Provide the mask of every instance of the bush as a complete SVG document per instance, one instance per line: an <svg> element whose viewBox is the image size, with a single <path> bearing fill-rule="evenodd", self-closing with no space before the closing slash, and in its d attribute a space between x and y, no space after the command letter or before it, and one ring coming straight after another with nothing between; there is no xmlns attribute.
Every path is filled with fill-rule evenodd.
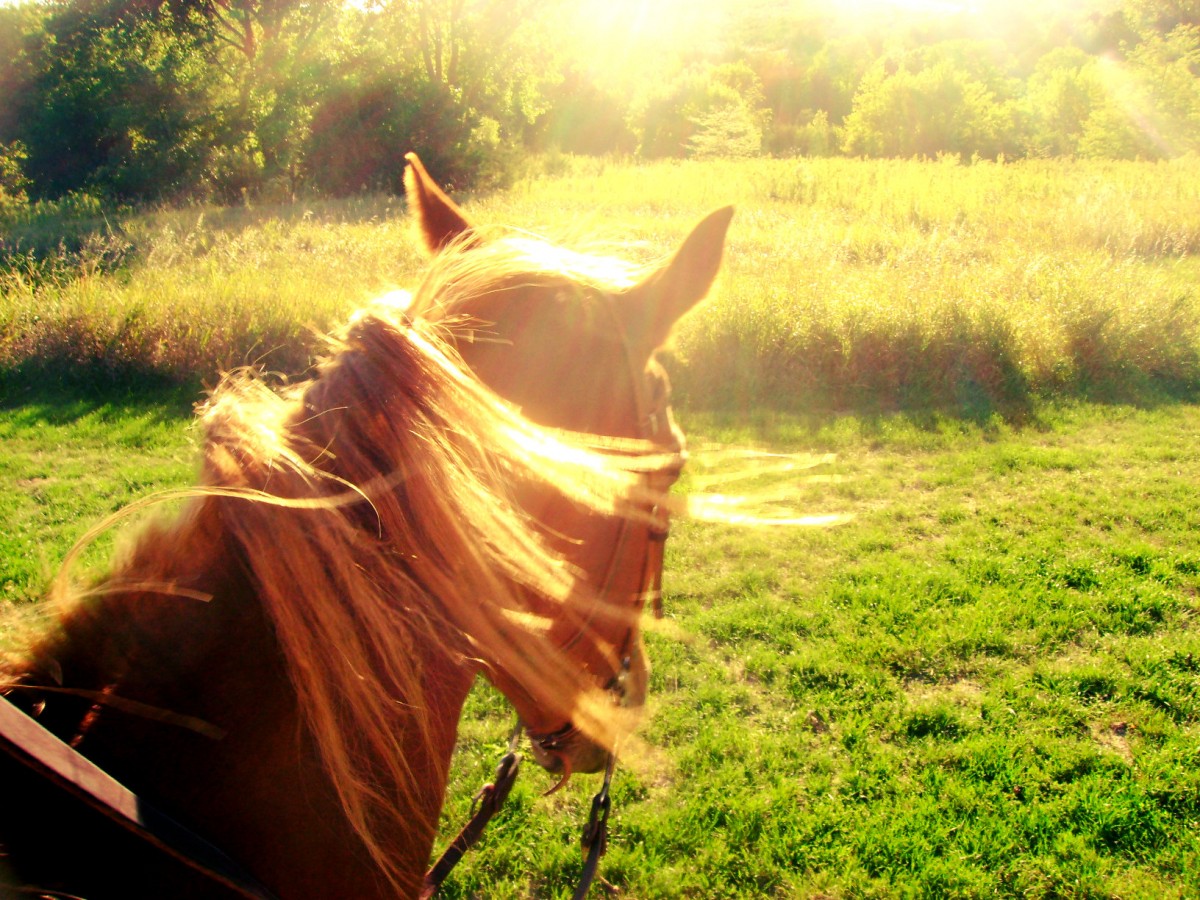
<svg viewBox="0 0 1200 900"><path fill-rule="evenodd" d="M743 103L739 102L715 109L698 117L694 122L695 132L688 141L689 155L698 158L744 158L760 155L762 148L763 139L761 127L752 112Z"/></svg>
<svg viewBox="0 0 1200 900"><path fill-rule="evenodd" d="M26 207L28 200L26 191L29 183L22 170L22 164L28 157L23 145L19 142L14 142L6 146L0 143L0 223L4 223Z"/></svg>
<svg viewBox="0 0 1200 900"><path fill-rule="evenodd" d="M688 155L742 156L757 154L761 149L762 137L770 116L769 110L765 109L761 81L746 64L729 64L720 66L703 66L690 69L658 91L643 97L631 117L634 131L639 135L639 153L647 158L680 157Z"/></svg>
<svg viewBox="0 0 1200 900"><path fill-rule="evenodd" d="M403 194L404 154L414 150L440 182L460 190L504 185L509 179L514 161L504 150L497 123L462 107L448 92L423 81L381 74L365 82L349 80L330 91L316 109L304 155L306 182L320 192L337 197L375 191Z"/></svg>

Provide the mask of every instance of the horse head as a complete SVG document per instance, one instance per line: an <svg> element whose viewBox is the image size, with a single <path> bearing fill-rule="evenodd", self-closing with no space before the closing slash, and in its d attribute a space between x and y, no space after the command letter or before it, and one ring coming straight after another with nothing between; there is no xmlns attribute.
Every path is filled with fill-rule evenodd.
<svg viewBox="0 0 1200 900"><path fill-rule="evenodd" d="M679 319L707 295L719 268L732 208L717 210L698 224L667 263L648 272L618 260L572 252L525 236L484 234L435 184L414 154L405 178L409 203L423 242L435 258L430 274L414 300L413 313L445 322L458 353L482 381L540 426L609 438L612 444L684 458L684 437L671 415L667 375L655 358ZM646 600L657 605L666 533L666 513L655 509L645 522L599 515L543 490L532 489L517 498L551 543L581 575L587 587L576 607L548 615L552 642L600 689L611 693L615 703L635 712L643 705L649 670L638 624ZM512 702L530 736L540 764L564 776L601 770L612 750L611 740L590 733L557 710L547 710L501 663L487 666L488 677ZM652 489L667 492L679 472L646 475Z"/></svg>

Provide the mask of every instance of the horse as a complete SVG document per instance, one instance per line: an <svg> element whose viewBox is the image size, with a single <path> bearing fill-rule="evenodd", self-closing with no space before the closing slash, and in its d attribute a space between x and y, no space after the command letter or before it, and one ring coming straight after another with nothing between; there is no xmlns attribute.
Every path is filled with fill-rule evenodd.
<svg viewBox="0 0 1200 900"><path fill-rule="evenodd" d="M423 281L403 304L386 299L359 312L331 338L331 351L309 381L274 391L245 373L227 376L199 411L204 437L199 484L180 494L176 516L151 523L99 582L80 589L62 575L50 591L55 617L0 665L0 705L75 749L67 768L91 768L171 827L149 841L173 850L162 858L96 824L97 809L48 793L9 765L0 820L0 879L11 891L96 897L417 897L434 840L463 703L476 676L489 678L512 703L542 765L564 776L602 769L638 719L648 675L637 623L645 601L657 602L670 487L685 460L684 438L670 415L667 379L654 357L678 319L707 294L719 267L731 210L718 210L699 224L664 265L648 270L473 225L410 153L405 185L416 232L433 257Z"/></svg>

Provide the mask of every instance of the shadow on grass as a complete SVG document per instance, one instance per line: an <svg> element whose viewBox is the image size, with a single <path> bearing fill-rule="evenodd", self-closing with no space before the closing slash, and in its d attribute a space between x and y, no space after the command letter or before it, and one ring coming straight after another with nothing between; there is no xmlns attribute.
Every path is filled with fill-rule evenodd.
<svg viewBox="0 0 1200 900"><path fill-rule="evenodd" d="M24 282L35 285L47 282L66 282L87 274L91 275L113 272L132 264L138 256L138 249L122 226L119 212L112 216L35 212L24 221L10 224L0 238L0 268L18 274Z"/></svg>
<svg viewBox="0 0 1200 900"><path fill-rule="evenodd" d="M157 373L133 369L118 371L96 367L64 367L30 363L0 371L0 411L20 410L28 422L43 422L49 425L65 425L88 416L98 416L101 421L121 419L133 411L164 423L192 419L195 404L202 396L202 387L198 381L178 382Z"/></svg>
<svg viewBox="0 0 1200 900"><path fill-rule="evenodd" d="M819 397L804 405L789 397L786 402L758 401L740 405L706 404L689 397L675 405L686 417L698 419L708 429L738 432L769 442L784 431L792 438L820 439L851 419L861 439L888 441L900 434L944 435L948 433L970 433L986 440L1021 431L1041 431L1051 428L1052 410L1076 403L1104 407L1124 407L1147 411L1200 402L1200 385L1154 382L1136 384L1081 386L1044 396L1027 395L1018 402L996 403L982 393L960 392L956 403L928 404L877 404L860 395L856 402L842 405L822 404Z"/></svg>
<svg viewBox="0 0 1200 900"><path fill-rule="evenodd" d="M835 405L822 396L777 400L756 397L742 404L708 403L694 396L679 399L675 405L687 415L701 417L714 426L769 434L783 422L792 434L817 436L841 420L854 419L859 434L867 440L892 436L899 424L909 433L943 434L949 431L971 432L985 438L1016 430L1049 428L1043 416L1048 409L1075 402L1150 410L1181 404L1200 403L1200 384L1146 380L1073 386L1046 396L1025 395L999 402L982 390L971 390L970 383L956 386L953 402L934 403L907 402L884 404L873 402L869 394L857 392L852 402ZM158 371L132 363L115 368L109 360L89 364L31 360L0 371L0 410L22 409L29 420L61 425L98 413L102 421L133 411L150 413L163 422L190 419L206 388L197 378L181 382Z"/></svg>

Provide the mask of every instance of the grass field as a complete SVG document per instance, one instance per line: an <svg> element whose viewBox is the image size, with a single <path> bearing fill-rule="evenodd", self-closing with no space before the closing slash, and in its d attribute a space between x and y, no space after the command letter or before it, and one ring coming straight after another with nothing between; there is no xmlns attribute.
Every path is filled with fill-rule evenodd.
<svg viewBox="0 0 1200 900"><path fill-rule="evenodd" d="M716 450L730 445L837 454L832 483L797 484L796 503L855 514L851 523L828 530L749 530L684 522L668 545L666 620L648 637L654 673L644 751L618 770L606 879L630 897L1195 897L1200 891L1200 518L1192 498L1200 476L1200 407L1173 404L1156 409L1092 406L1046 410L1036 426L982 428L948 419L918 427L908 418L833 417L817 423L776 415L751 423L695 413L683 417L698 455L692 485L722 470ZM155 403L26 404L0 413L5 592L19 597L35 587L87 525L145 491L187 483L194 436L178 397ZM576 837L597 779L581 777L555 798L539 798L552 779L528 765L507 807L448 885L447 897L567 897L580 863ZM445 820L447 835L457 829L502 751L510 715L493 691L480 687L469 702Z"/></svg>
<svg viewBox="0 0 1200 900"><path fill-rule="evenodd" d="M617 778L615 838L605 875L633 897L1193 897L1200 894L1200 560L1194 492L1200 410L1186 406L1148 411L1095 407L1063 410L1030 430L984 433L969 427L919 431L900 419L871 424L842 417L817 430L783 419L751 429L729 429L701 416L688 424L708 440L837 453L842 484L811 488L822 506L856 514L849 525L825 531L740 531L700 524L678 528L667 566L667 626L650 638L655 674L647 738L654 752ZM462 896L561 895L579 863L570 843L592 785L561 801L539 800L529 785L459 884ZM493 698L482 695L463 728L461 793L448 818L462 817L469 787L483 780L498 753L506 719Z"/></svg>
<svg viewBox="0 0 1200 900"><path fill-rule="evenodd" d="M725 484L727 492L787 487L796 506L854 516L832 530L748 529L680 522L668 547L664 623L647 623L654 673L643 748L618 770L606 878L624 897L1009 897L1200 898L1200 453L1200 167L1195 160L1160 165L1036 163L1009 166L903 162L765 161L634 167L560 159L507 193L469 203L478 219L615 242L637 241L640 258L660 257L708 208L739 203L719 295L682 329L672 370L695 455L684 485L702 489L740 466L723 447L837 455L812 481L783 474ZM61 222L31 218L9 234L0 286L0 585L11 609L28 611L72 541L103 516L154 489L190 482L197 434L187 426L196 384L222 366L256 360L290 372L305 368L319 329L381 290L409 283L420 268L401 209L383 199L280 210L190 210L127 218L106 235L83 226L61 249L52 237ZM581 778L551 799L538 796L552 780L528 765L506 809L447 885L447 897L567 897L579 868L578 835L597 779ZM467 705L445 818L448 838L499 758L511 720L495 693L480 686ZM113 543L106 538L83 563L98 566Z"/></svg>

